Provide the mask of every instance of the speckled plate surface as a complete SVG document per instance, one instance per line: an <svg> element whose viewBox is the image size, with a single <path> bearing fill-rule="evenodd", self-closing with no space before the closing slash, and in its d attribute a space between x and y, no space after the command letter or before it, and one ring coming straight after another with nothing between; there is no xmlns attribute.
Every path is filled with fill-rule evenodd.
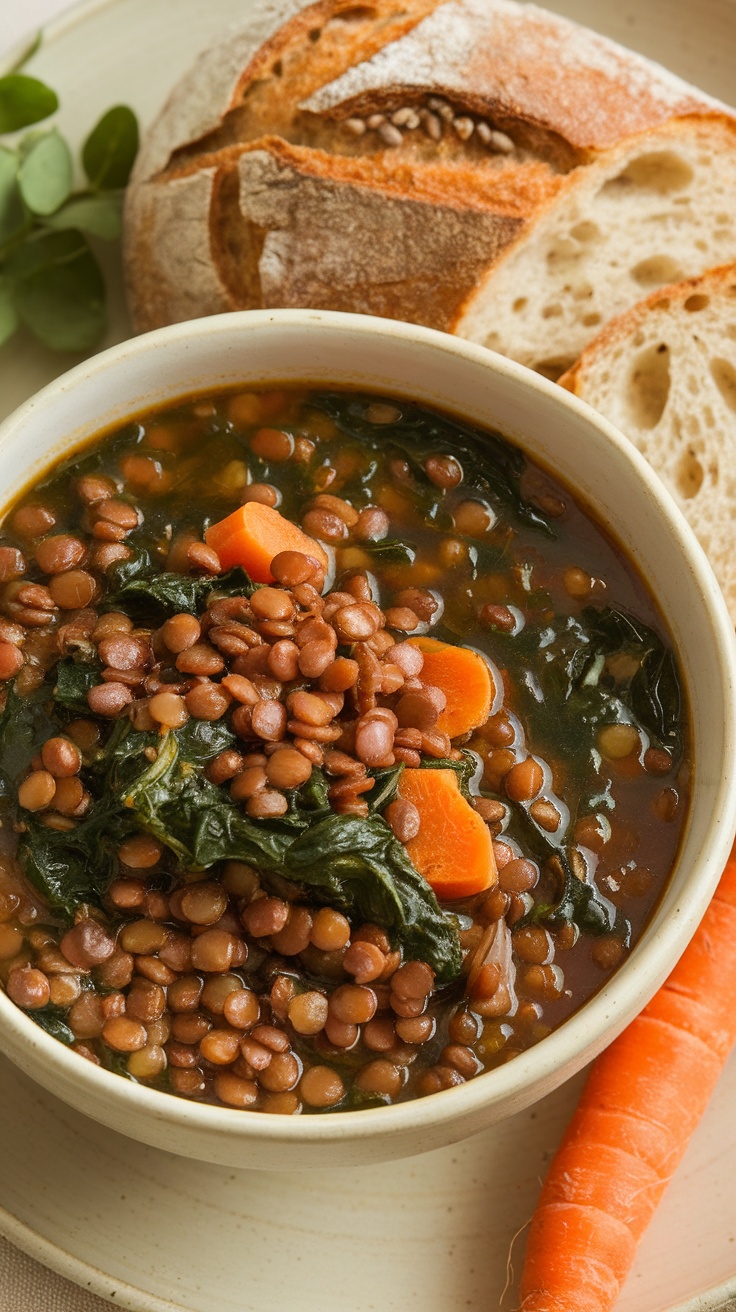
<svg viewBox="0 0 736 1312"><path fill-rule="evenodd" d="M0 1233L50 1268L124 1307L149 1312L375 1312L454 1312L513 1308L522 1232L532 1212L540 1180L576 1100L580 1078L523 1114L456 1147L386 1166L302 1173L236 1171L192 1162L133 1142L88 1120L33 1085L4 1059L0 1059ZM131 103L146 123L199 49L256 0L92 0L51 25L30 70L50 80L62 95L61 127L76 142L100 112L115 101ZM734 1058L641 1247L617 1312L717 1312L736 1308L736 1068ZM674 0L563 0L550 6L642 51L719 97L733 100L733 72L736 65L736 0ZM45 353L20 337L0 353L0 418L74 361ZM129 335L119 277L112 269L112 322L105 346Z"/></svg>

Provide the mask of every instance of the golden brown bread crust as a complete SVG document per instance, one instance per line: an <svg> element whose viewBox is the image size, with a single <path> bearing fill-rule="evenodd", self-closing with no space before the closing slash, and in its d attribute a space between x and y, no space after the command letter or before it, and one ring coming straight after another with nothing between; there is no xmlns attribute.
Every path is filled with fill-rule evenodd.
<svg viewBox="0 0 736 1312"><path fill-rule="evenodd" d="M191 108L193 77L170 100L142 153L126 199L125 245L131 313L139 330L199 313L282 304L351 308L450 328L499 255L516 242L554 197L565 175L617 142L683 115L712 115L715 104L658 67L559 17L509 0L320 0L281 23L255 50L240 36L244 57L241 75L232 75L232 37L221 43L227 76L220 85L213 51L202 58L208 81L197 114ZM176 133L186 95L186 131ZM293 8L293 0L277 0L277 13ZM320 234L331 234L326 258Z"/></svg>
<svg viewBox="0 0 736 1312"><path fill-rule="evenodd" d="M530 214L555 193L558 183L543 167L506 166L492 195L473 178L465 191L443 166L423 168L399 162L390 167L373 160L339 159L272 140L240 155L240 210L248 225L266 234L259 259L262 306L305 306L397 317L397 305L407 320L450 330L489 262L522 231ZM407 244L412 252L411 262L406 259Z"/></svg>

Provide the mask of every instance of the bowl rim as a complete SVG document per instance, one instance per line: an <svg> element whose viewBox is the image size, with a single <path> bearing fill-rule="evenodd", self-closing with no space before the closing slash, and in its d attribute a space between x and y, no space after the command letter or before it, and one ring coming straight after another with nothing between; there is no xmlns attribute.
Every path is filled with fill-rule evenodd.
<svg viewBox="0 0 736 1312"><path fill-rule="evenodd" d="M511 1113L525 1105L523 1090L538 1086L572 1061L583 1047L595 1056L641 1008L641 978L649 979L645 1001L649 999L690 940L708 904L731 847L736 820L736 639L722 594L699 542L672 498L638 450L610 422L572 394L521 365L482 346L429 328L379 317L314 310L257 310L234 312L167 326L115 345L70 369L32 396L0 425L0 444L16 434L37 411L95 376L129 364L159 348L196 346L197 341L274 327L313 329L340 335L348 332L394 339L398 349L408 344L462 359L534 391L549 404L575 415L620 453L644 485L674 540L673 550L686 560L707 606L721 671L724 700L724 733L731 769L720 773L712 800L709 843L699 862L699 882L668 914L667 933L649 922L631 955L607 983L539 1044L514 1056L513 1060L454 1088L398 1104L326 1114L285 1117L243 1114L243 1110L199 1103L130 1081L82 1059L58 1040L47 1034L0 989L0 1025L62 1072L70 1083L86 1086L113 1107L116 1103L174 1128L261 1142L328 1145L337 1140L361 1141L378 1135L398 1137L410 1129L435 1128L508 1100Z"/></svg>

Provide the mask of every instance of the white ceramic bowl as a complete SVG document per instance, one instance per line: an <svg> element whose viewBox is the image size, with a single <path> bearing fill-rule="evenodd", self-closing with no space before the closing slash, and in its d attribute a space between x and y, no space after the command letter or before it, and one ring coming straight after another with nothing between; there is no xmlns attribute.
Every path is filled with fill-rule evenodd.
<svg viewBox="0 0 736 1312"><path fill-rule="evenodd" d="M267 311L226 315L170 327L117 346L72 370L31 399L0 427L0 482L6 502L79 442L136 412L195 391L232 384L326 383L403 396L459 413L514 440L590 502L643 572L670 625L683 669L693 719L694 763L693 798L679 857L661 903L636 948L612 980L557 1031L504 1066L456 1088L401 1105L330 1115L284 1118L196 1104L137 1085L91 1065L45 1034L0 991L0 1048L44 1087L108 1126L156 1146L191 1157L234 1166L293 1169L384 1160L432 1149L472 1134L544 1096L595 1056L647 1002L682 952L700 920L727 857L736 825L735 729L736 725L736 667L734 633L716 582L690 529L642 457L610 424L558 387L481 347L419 327L366 317L307 311Z"/></svg>

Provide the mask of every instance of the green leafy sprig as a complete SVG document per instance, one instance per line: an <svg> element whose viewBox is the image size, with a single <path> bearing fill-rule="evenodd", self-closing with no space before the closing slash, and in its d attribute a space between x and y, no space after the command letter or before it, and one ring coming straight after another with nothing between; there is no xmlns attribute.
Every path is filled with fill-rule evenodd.
<svg viewBox="0 0 736 1312"><path fill-rule="evenodd" d="M30 131L13 144L0 143L0 345L10 338L22 323L45 346L61 351L88 351L97 343L105 328L105 283L89 237L114 242L121 234L121 200L138 148L139 132L135 115L129 107L118 104L103 114L84 142L81 157L87 186L74 190L74 166L70 148L56 127ZM48 119L60 105L56 93L45 83L16 69L0 79L0 135L13 134Z"/></svg>

